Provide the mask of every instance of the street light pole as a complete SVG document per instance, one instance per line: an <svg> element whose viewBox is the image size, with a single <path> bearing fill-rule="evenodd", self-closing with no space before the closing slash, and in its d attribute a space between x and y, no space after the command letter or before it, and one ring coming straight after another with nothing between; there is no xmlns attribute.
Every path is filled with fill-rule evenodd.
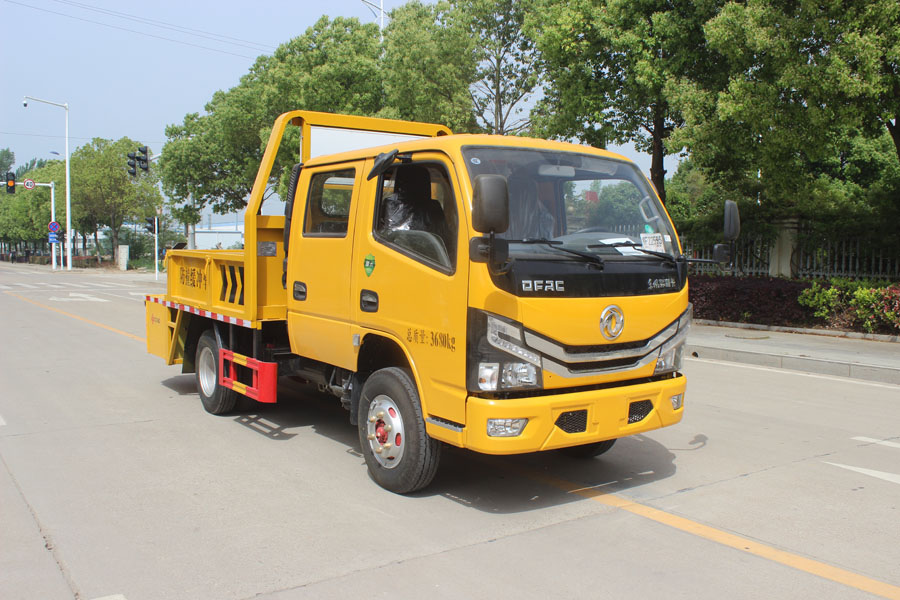
<svg viewBox="0 0 900 600"><path fill-rule="evenodd" d="M375 15L375 10L373 9L378 9L380 14L380 39L383 44L384 14L385 15L384 11L383 0L380 0L380 4L376 5L370 0L361 0Z"/></svg>
<svg viewBox="0 0 900 600"><path fill-rule="evenodd" d="M69 108L67 103L58 103L24 95L23 104L27 108L27 101L31 100L63 108L65 109L65 168L66 190L66 244L67 270L72 270L72 242L71 219L71 201L70 178L69 136Z"/></svg>

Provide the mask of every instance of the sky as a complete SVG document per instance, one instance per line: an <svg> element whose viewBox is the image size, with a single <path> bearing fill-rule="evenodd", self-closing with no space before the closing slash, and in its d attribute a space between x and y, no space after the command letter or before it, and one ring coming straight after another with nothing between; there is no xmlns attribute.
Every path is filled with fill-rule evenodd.
<svg viewBox="0 0 900 600"><path fill-rule="evenodd" d="M278 45L302 33L324 14L358 18L364 22L379 23L379 17L361 0L331 0L327 2L260 0L251 2L195 0L139 2L103 0L0 0L0 22L4 24L0 40L0 54L6 67L0 90L0 148L10 148L15 154L17 167L34 158L52 159L65 153L65 109L33 101L23 108L25 95L69 106L69 152L97 137L115 139L127 136L149 146L153 154L160 152L165 141L165 126L182 122L186 113L201 112L215 91L234 87L260 54L272 53ZM644 173L649 172L649 156L635 153L629 146L613 149L636 161ZM407 0L382 0L386 13Z"/></svg>

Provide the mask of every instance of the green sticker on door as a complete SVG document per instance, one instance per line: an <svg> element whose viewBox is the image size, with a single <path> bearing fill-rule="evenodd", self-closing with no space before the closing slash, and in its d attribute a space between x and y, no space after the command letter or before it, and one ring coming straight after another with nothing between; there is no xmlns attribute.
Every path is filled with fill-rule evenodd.
<svg viewBox="0 0 900 600"><path fill-rule="evenodd" d="M374 270L375 266L375 259L374 255L370 253L364 259L364 269L367 277L371 275Z"/></svg>

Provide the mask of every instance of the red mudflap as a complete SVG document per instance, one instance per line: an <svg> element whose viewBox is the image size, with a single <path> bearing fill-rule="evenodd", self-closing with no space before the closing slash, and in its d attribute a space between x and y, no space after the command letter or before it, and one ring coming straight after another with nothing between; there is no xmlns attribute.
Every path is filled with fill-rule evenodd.
<svg viewBox="0 0 900 600"><path fill-rule="evenodd" d="M250 398L260 402L269 403L277 403L277 363L259 361L255 359L224 349L220 349L219 363L220 385L226 388L234 390ZM252 382L248 384L237 380L237 370L235 365L240 365L248 368L252 375Z"/></svg>

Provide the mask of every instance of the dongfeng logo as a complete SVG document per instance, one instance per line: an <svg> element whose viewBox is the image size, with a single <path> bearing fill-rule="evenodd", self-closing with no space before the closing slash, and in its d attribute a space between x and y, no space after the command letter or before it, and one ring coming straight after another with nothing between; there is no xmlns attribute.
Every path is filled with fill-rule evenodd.
<svg viewBox="0 0 900 600"><path fill-rule="evenodd" d="M610 305L603 310L600 317L600 324L601 332L605 339L612 341L616 339L622 332L624 328L624 315L621 309L615 305Z"/></svg>

